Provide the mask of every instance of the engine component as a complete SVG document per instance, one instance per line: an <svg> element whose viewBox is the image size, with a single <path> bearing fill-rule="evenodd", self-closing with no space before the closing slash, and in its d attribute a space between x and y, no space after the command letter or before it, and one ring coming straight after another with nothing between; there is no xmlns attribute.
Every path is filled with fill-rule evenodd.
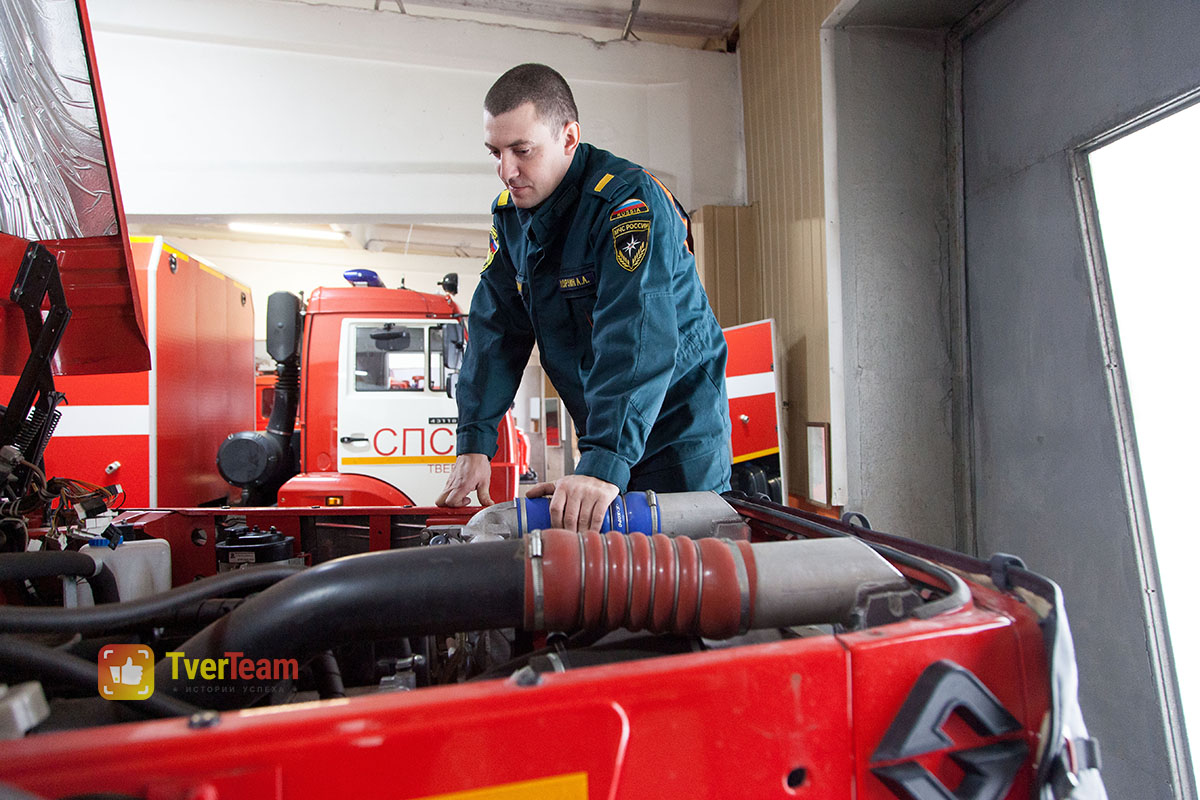
<svg viewBox="0 0 1200 800"><path fill-rule="evenodd" d="M114 546L106 538L96 538L81 548L79 552L106 566L113 573L122 602L158 594L169 589L171 585L171 560L170 543L161 539L148 539L122 542ZM96 605L91 588L74 579L64 577L63 594L63 606L68 607Z"/></svg>
<svg viewBox="0 0 1200 800"><path fill-rule="evenodd" d="M26 733L49 717L49 707L41 683L29 681L10 687L0 684L0 739L14 739L23 737Z"/></svg>
<svg viewBox="0 0 1200 800"><path fill-rule="evenodd" d="M277 378L274 390L274 402L265 432L247 431L232 434L220 445L217 457L218 471L225 480L248 491L248 505L274 504L279 487L295 472L292 444L299 398L300 370L300 338L302 330L300 319L300 298L288 292L274 292L268 298L267 322L267 351L277 362Z"/></svg>
<svg viewBox="0 0 1200 800"><path fill-rule="evenodd" d="M218 572L225 572L250 565L288 561L294 554L294 537L284 535L273 528L265 532L258 529L248 530L243 526L232 529L216 546Z"/></svg>
<svg viewBox="0 0 1200 800"><path fill-rule="evenodd" d="M911 591L903 575L866 545L851 538L753 544L720 539L546 531L531 533L520 540L485 542L466 547L418 548L363 554L330 561L291 577L250 599L179 647L183 659L220 659L230 652L249 659L308 658L328 648L355 641L514 627L535 630L609 630L624 627L726 638L755 627L782 627L825 622L855 624L873 597ZM223 708L241 707L266 694L262 686L232 680L204 697ZM162 661L158 684L181 696L201 689L180 673L170 680L172 665ZM901 618L907 604L886 604Z"/></svg>
<svg viewBox="0 0 1200 800"><path fill-rule="evenodd" d="M716 537L749 540L749 529L736 511L717 494L712 492L689 492L658 494L652 491L628 493L615 499L607 511L600 530L624 533L637 532L694 538ZM523 498L490 506L477 513L464 527L462 535L466 541L492 541L500 539L519 538L531 531L551 528L549 497Z"/></svg>

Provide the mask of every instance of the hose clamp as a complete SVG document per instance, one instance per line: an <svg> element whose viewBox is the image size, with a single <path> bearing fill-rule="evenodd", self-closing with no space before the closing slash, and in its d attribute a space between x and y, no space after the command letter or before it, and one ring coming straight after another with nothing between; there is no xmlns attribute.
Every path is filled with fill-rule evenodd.
<svg viewBox="0 0 1200 800"><path fill-rule="evenodd" d="M532 581L534 610L533 621L535 631L542 631L545 627L544 600L543 545L541 531L537 530L531 532L525 537L527 544L527 551L530 563Z"/></svg>
<svg viewBox="0 0 1200 800"><path fill-rule="evenodd" d="M651 524L649 533L662 533L662 524L661 511L659 507L656 493L652 490L645 490L650 516Z"/></svg>

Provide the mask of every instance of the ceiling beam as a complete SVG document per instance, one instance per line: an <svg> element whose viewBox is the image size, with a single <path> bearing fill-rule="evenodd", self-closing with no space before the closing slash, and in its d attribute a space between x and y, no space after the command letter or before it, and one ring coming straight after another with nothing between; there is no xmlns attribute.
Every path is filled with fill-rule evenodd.
<svg viewBox="0 0 1200 800"><path fill-rule="evenodd" d="M420 6L494 14L619 30L624 30L633 13L620 10L577 6L543 0L408 0L406 4L408 10ZM711 38L726 38L738 20L688 18L640 11L637 15L637 27L641 32Z"/></svg>

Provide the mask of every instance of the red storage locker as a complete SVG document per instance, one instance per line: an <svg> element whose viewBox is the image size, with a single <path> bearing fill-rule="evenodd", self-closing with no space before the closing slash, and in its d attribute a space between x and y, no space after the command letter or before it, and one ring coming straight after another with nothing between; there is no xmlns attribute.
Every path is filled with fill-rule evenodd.
<svg viewBox="0 0 1200 800"><path fill-rule="evenodd" d="M141 372L55 377L55 387L66 394L67 402L59 407L62 416L44 455L48 475L79 479L102 485L120 483L126 494L125 507L187 507L219 501L240 491L222 481L216 468L216 450L230 433L254 428L253 307L249 288L165 243L161 237L131 237L139 298L151 353L152 369ZM16 383L16 377L0 377L0 397L8 398Z"/></svg>

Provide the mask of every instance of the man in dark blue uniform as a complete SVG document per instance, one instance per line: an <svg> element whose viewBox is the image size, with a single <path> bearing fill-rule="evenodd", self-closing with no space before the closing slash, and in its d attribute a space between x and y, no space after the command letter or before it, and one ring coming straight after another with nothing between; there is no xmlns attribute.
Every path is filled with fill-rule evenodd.
<svg viewBox="0 0 1200 800"><path fill-rule="evenodd" d="M576 530L598 529L609 502L626 490L684 491L728 489L731 465L729 411L724 382L726 345L698 278L686 214L664 185L639 166L582 142L574 99L562 75L543 65L525 64L508 71L496 81L485 100L485 140L506 188L494 202L489 251L471 307L469 340L458 388L457 460L438 505L466 506L471 490L487 506L491 459L497 448L497 423L510 406L535 341L543 365L578 428L581 455L574 474L530 488L528 496L551 495L551 523Z"/></svg>

